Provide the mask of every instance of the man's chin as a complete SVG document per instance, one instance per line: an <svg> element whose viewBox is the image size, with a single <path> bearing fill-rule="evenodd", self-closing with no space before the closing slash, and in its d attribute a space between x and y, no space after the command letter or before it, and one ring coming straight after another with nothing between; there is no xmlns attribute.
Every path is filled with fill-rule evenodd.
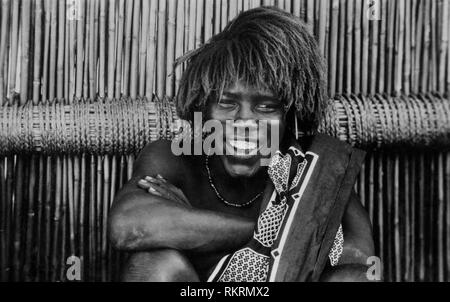
<svg viewBox="0 0 450 302"><path fill-rule="evenodd" d="M225 169L230 176L235 177L251 177L257 174L260 169L261 169L260 158L259 156L244 156L226 155L221 157L225 168Z"/></svg>

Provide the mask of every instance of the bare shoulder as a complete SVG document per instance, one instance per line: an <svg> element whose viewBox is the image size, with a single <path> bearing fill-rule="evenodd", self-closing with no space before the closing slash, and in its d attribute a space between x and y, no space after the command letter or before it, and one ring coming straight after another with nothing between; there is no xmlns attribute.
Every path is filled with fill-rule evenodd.
<svg viewBox="0 0 450 302"><path fill-rule="evenodd" d="M369 216L367 212L361 203L359 198L356 192L353 189L342 221L344 234L344 249L343 258L348 258L343 262L354 263L359 263L366 264L366 258L375 254L373 237L372 232L372 228Z"/></svg>
<svg viewBox="0 0 450 302"><path fill-rule="evenodd" d="M171 140L159 140L147 144L140 152L133 166L133 178L137 177L152 176L160 174L172 183L177 184L183 178L183 174L185 170L186 164L185 165L186 160L185 156L178 156L174 155L171 149Z"/></svg>

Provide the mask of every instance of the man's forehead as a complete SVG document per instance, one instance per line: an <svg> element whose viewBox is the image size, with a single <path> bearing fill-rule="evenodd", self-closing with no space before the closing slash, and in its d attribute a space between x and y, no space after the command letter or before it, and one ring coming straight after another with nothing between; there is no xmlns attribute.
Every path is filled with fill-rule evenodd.
<svg viewBox="0 0 450 302"><path fill-rule="evenodd" d="M223 94L225 96L229 96L233 97L234 96L249 95L254 95L270 97L276 97L275 93L270 89L262 85L258 86L254 85L251 85L238 81L224 89Z"/></svg>

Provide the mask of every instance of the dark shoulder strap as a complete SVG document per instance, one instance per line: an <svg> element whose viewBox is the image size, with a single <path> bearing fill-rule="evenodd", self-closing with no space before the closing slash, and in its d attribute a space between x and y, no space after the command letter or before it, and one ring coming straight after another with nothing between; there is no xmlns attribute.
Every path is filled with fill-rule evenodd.
<svg viewBox="0 0 450 302"><path fill-rule="evenodd" d="M364 151L352 147L348 144L330 136L322 134L318 134L311 138L309 145L305 151L310 153L316 159L309 176L297 208L294 213L292 222L282 244L277 240L274 247L280 255L278 263L271 269L275 269L275 281L318 281L328 259L328 254L331 248L358 173L365 155ZM277 248L280 243L281 248Z"/></svg>

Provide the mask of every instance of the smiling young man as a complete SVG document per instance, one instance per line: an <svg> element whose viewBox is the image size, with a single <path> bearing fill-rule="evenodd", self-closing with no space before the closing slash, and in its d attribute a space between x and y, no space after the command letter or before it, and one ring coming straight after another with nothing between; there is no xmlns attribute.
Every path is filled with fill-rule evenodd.
<svg viewBox="0 0 450 302"><path fill-rule="evenodd" d="M351 146L316 131L326 105L325 84L325 68L314 39L302 21L290 14L274 8L263 7L244 12L231 21L224 30L198 49L186 55L181 61L188 61L176 99L177 112L182 119L193 122L195 113L201 113L205 121L216 121L216 129L206 129L207 134L215 135L214 152L204 152L200 155L173 155L173 142L161 140L148 144L141 152L135 164L132 178L116 196L109 219L111 241L117 249L132 253L125 267L122 278L129 281L365 281L367 257L374 255L370 222L353 188L364 154ZM273 136L278 139L277 153L263 154L261 146L274 146ZM308 134L295 140L296 129ZM267 131L262 131L261 124L267 125Z"/></svg>

